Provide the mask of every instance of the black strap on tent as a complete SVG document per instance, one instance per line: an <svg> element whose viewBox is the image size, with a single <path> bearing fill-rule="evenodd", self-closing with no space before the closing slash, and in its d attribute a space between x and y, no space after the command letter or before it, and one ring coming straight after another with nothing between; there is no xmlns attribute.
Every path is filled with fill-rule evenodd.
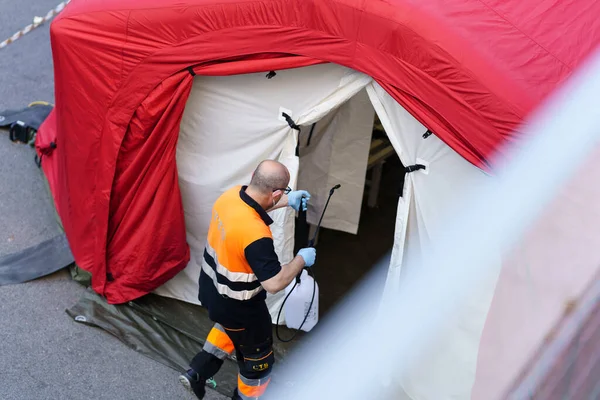
<svg viewBox="0 0 600 400"><path fill-rule="evenodd" d="M405 166L404 170L406 174L411 173L418 170L425 169L427 168L424 165L420 164L413 164L415 165ZM406 175L404 175L401 180L399 185L398 192L398 196L402 197L403 193L404 183L405 183Z"/></svg>
<svg viewBox="0 0 600 400"><path fill-rule="evenodd" d="M433 132L432 131L428 129L423 135L422 134L423 139L427 139L428 137L432 135Z"/></svg>
<svg viewBox="0 0 600 400"><path fill-rule="evenodd" d="M283 112L282 115L286 120L291 129L297 130L300 134L301 131L301 127L297 125L287 113ZM296 156L299 157L299 148L300 142L299 144L300 135L298 135L298 138L295 153Z"/></svg>
<svg viewBox="0 0 600 400"><path fill-rule="evenodd" d="M286 121L290 127L291 128L298 131L299 132L301 132L301 127L297 125L287 113L283 112L282 115L286 120Z"/></svg>
<svg viewBox="0 0 600 400"><path fill-rule="evenodd" d="M196 76L196 74L193 69L194 68L190 66L190 67L187 68L187 69L192 76Z"/></svg>
<svg viewBox="0 0 600 400"><path fill-rule="evenodd" d="M308 147L310 144L311 140L316 124L317 123L313 123L308 137L306 146Z"/></svg>
<svg viewBox="0 0 600 400"><path fill-rule="evenodd" d="M416 165L412 165L405 167L405 171L406 173L410 173L418 170L425 169L427 168L424 165L420 164L414 164Z"/></svg>
<svg viewBox="0 0 600 400"><path fill-rule="evenodd" d="M274 71L270 71L266 76L267 79L271 79L276 76L276 72Z"/></svg>

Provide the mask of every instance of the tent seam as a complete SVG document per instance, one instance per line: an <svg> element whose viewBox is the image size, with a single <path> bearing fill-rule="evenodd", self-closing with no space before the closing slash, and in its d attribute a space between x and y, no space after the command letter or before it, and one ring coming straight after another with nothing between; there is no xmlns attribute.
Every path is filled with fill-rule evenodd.
<svg viewBox="0 0 600 400"><path fill-rule="evenodd" d="M107 202L108 210L109 210L106 215L107 219L106 224L106 230L102 236L105 238L105 243L103 251L104 265L104 274L109 274L109 265L107 258L108 238L110 222L110 204L112 196L112 186L114 183L114 172L109 190ZM123 84L123 77L124 61L125 47L128 40L129 22L131 14L129 10L127 17L125 28L125 38L122 44L121 55L121 66L119 75L119 84L114 93L118 93ZM103 143L104 131L109 118L104 118L102 126L100 130L99 143ZM104 276L103 283L102 293L104 296L109 281ZM95 204L96 215L98 216L97 200ZM95 193L97 190L97 179L95 179L96 184L94 188ZM96 235L96 248L98 247L97 243L99 235ZM116 162L114 171L116 172ZM116 155L118 160L118 154L120 151ZM112 105L112 98L111 103Z"/></svg>
<svg viewBox="0 0 600 400"><path fill-rule="evenodd" d="M70 19L77 16L94 14L99 13L123 12L127 12L152 10L156 10L173 9L172 4L169 4L169 6L159 7L130 8L105 9L90 11L84 11L76 13L70 13L62 18L60 19ZM238 4L255 3L259 1L253 0L248 0L246 1L239 1L235 3L229 2L213 3L209 5L217 7L225 5ZM199 3L192 6L203 7ZM279 0L270 0L269 2L273 3Z"/></svg>
<svg viewBox="0 0 600 400"><path fill-rule="evenodd" d="M477 0L487 8L493 12L499 17L501 18L507 23L519 32L526 37L532 42L542 49L549 55L565 67L572 72L572 68L566 63L553 53L551 52L544 46L532 37L526 33L509 20L503 15L490 6L482 0Z"/></svg>
<svg viewBox="0 0 600 400"><path fill-rule="evenodd" d="M421 34L407 25L390 18L382 15L372 14L374 16L392 23L397 26L401 26L408 30L438 49L444 52L453 62L453 67L458 70L457 66L462 66L462 69L469 78L478 83L481 87L486 89L490 94L494 94L494 97L498 99L502 97L496 96L494 91L490 90L488 86L483 84L481 80L476 78L476 76L470 68L468 68L463 64L457 61L457 59L444 48L439 45L428 40ZM360 44L370 48L373 48L382 53L384 53L392 57L425 73L429 78L431 75L427 73L422 69L407 61L388 51L374 47L360 41ZM515 109L512 104L503 102L508 109L521 119L525 119L525 115L522 114ZM373 78L377 80L396 87L393 83L388 82L382 79ZM437 82L440 80L433 79ZM357 39L357 45L359 42Z"/></svg>
<svg viewBox="0 0 600 400"><path fill-rule="evenodd" d="M122 45L121 54L121 67L120 69L119 88L122 86L123 82L124 60L126 44L128 43L129 27L129 23L131 15L131 11L129 11L127 17L125 31L125 38Z"/></svg>
<svg viewBox="0 0 600 400"><path fill-rule="evenodd" d="M265 27L269 28L276 27L284 27L283 25L277 24L275 25L247 25L232 27L227 27L200 34L175 43L170 43L156 49L151 53L142 58L128 74L127 76L131 76L133 72L143 64L147 62L147 60L155 56L160 52L166 49L181 46L187 42L201 36L233 29L246 28L254 28ZM294 26L293 29L299 29L324 33L329 37L341 39L351 42L346 38L332 35L327 32L315 29L311 29L304 27L298 27ZM109 104L108 108L113 107L121 87L115 90L114 94ZM285 53L291 55L302 56L318 59L313 57L300 54ZM257 53L242 53L237 56L246 56L255 54ZM193 64L183 69L196 66L199 64ZM322 60L320 61L331 62L327 60ZM178 70L173 73L182 72Z"/></svg>
<svg viewBox="0 0 600 400"><path fill-rule="evenodd" d="M362 7L361 5L360 12L360 20L358 24L358 28L355 35L354 40L354 47L352 57L353 62L355 62L356 58L356 54L358 50L360 32L363 27L364 16L365 10L365 1L367 0L363 0ZM340 4L342 3L338 3L336 4ZM373 79L372 76L371 79Z"/></svg>

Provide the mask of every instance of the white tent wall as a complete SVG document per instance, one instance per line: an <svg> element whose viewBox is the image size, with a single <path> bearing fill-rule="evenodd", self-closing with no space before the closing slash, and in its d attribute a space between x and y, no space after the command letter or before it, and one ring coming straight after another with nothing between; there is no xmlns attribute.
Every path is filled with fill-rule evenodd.
<svg viewBox="0 0 600 400"><path fill-rule="evenodd" d="M325 226L351 232L356 230L359 216L345 218L361 205L374 108L404 166L423 162L428 169L407 174L403 196L399 199L394 247L385 290L401 289L403 275L412 272L401 269L406 257L420 258L435 250L437 223L452 206L453 195L464 187L489 178L433 135L423 140L426 129L368 76L334 64L322 65L279 71L273 79L266 79L264 73L216 77L196 76L183 118L177 149L177 162L191 261L183 271L154 292L198 305L198 277L212 205L218 196L233 185L246 184L258 162L264 159L278 159L288 166L292 175L290 186L296 189L298 180L305 182L314 194L310 221L315 223L330 187L339 182L352 190L351 201L330 202L330 217ZM481 334L494 290L495 280L481 285L462 314L452 316L431 352L422 358L422 363L410 369L409 375L401 377L389 376L400 385L409 399L468 399L474 382ZM288 208L272 212L275 247L282 263L288 263L294 256L294 212ZM302 161L302 177L298 177L300 160L295 155L298 134L280 117L282 109L290 114L296 124L304 127L301 138L307 162ZM312 151L305 147L309 126L324 119L324 126ZM284 294L266 297L272 320L276 320ZM364 88L374 106L368 106Z"/></svg>
<svg viewBox="0 0 600 400"><path fill-rule="evenodd" d="M434 135L422 138L427 129L408 113L378 84L372 83L366 88L382 124L402 162L406 166L417 164L425 165L427 169L406 173L403 195L398 206L395 241L385 290L401 290L404 275L414 272L401 269L406 259L418 262L410 265L419 265L418 261L435 251L440 232L438 225L453 208L453 200L460 191L467 187L471 187L490 178L480 170L469 163ZM483 329L501 266L499 251L495 277L475 288L468 304L459 315L444 316L446 324L427 354L423 354L418 365L411 365L408 375L401 377L391 375L386 378L398 384L405 398L434 400L457 399L469 399L475 379L478 352ZM435 280L436 270L426 271Z"/></svg>
<svg viewBox="0 0 600 400"><path fill-rule="evenodd" d="M298 125L307 125L316 122L350 99L373 80L368 76L334 64L323 64L307 67L278 71L274 78L266 79L264 73L248 74L219 77L196 76L182 119L177 149L177 165L186 225L187 240L191 251L191 259L187 267L175 277L154 291L160 295L198 304L198 276L213 203L226 190L235 185L247 184L256 165L263 159L277 159L287 166L291 174L290 186L297 189L298 160L295 154L298 135L280 115L282 107ZM286 263L293 259L294 235L294 211L288 208L270 212L274 222L271 228L274 238L275 248L281 262ZM266 298L274 322L283 299L283 292Z"/></svg>
<svg viewBox="0 0 600 400"><path fill-rule="evenodd" d="M473 400L500 399L514 382L523 375L523 369L549 337L553 329L564 315L571 312L584 292L600 273L600 250L600 236L597 232L600 225L600 186L596 184L600 179L600 147L592 152L588 160L583 160L578 172L562 189L520 240L504 262L482 339L476 382L473 392ZM590 330L582 334L580 345L584 346L587 341L592 339ZM571 389L575 389L581 376L574 375Z"/></svg>
<svg viewBox="0 0 600 400"><path fill-rule="evenodd" d="M322 227L357 234L360 219L368 160L374 119L374 110L365 89L317 122L311 135L310 146L308 142L311 126L304 126L300 141L300 169L298 179L298 186L308 190L311 194L307 215L307 222L313 225L317 224L328 197L330 188L337 184L342 185L335 196L331 197L326 213L323 218Z"/></svg>

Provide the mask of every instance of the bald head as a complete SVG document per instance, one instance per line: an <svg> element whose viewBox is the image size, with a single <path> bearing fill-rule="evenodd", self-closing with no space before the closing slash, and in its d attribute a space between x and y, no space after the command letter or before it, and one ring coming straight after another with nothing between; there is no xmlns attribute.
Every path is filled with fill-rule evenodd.
<svg viewBox="0 0 600 400"><path fill-rule="evenodd" d="M251 187L263 194L270 194L273 190L286 188L289 184L290 176L289 172L286 166L279 162L272 160L263 160L257 167L253 174L250 184Z"/></svg>

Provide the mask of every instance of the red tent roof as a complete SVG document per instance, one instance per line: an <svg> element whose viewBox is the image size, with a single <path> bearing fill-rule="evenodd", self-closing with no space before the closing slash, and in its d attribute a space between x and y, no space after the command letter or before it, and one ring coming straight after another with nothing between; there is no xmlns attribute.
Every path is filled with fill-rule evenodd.
<svg viewBox="0 0 600 400"><path fill-rule="evenodd" d="M600 42L600 2L584 0L557 1L487 0L434 0L426 2L411 0L323 0L217 1L203 0L175 2L164 0L73 0L50 26L55 72L56 108L40 130L36 144L58 209L78 265L92 272L94 289L113 302L127 301L153 289L183 269L189 257L177 184L174 156L178 125L191 85L191 75L185 70L193 65L196 74L228 74L286 68L321 62L334 62L365 73L376 79L403 107L470 162L483 167L500 145L519 136L518 125L549 93L556 89Z"/></svg>

